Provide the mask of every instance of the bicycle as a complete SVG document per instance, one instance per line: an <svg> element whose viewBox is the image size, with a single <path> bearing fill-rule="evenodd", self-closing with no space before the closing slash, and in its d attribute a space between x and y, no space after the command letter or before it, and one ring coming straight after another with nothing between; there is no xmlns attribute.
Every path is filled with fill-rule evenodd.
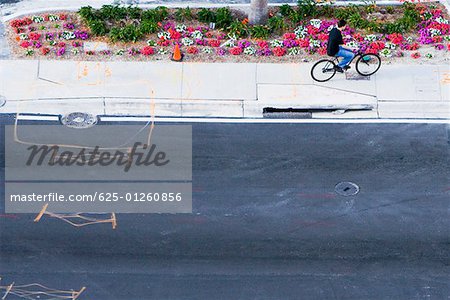
<svg viewBox="0 0 450 300"><path fill-rule="evenodd" d="M355 65L356 70L360 75L365 76L369 76L374 74L378 71L381 66L381 59L379 55L372 53L364 53L359 50L349 64L353 62L357 58ZM320 82L325 82L333 78L337 71L336 69L339 62L338 56L333 59L329 58L320 60L314 64L311 70L311 75L314 80Z"/></svg>

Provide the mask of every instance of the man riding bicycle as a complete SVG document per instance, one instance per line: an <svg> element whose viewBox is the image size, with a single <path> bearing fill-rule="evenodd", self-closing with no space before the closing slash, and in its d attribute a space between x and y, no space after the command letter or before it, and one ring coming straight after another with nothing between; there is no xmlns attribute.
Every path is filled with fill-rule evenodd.
<svg viewBox="0 0 450 300"><path fill-rule="evenodd" d="M346 20L340 20L335 28L330 31L329 36L327 48L327 55L335 57L343 57L342 61L336 66L336 71L341 73L345 70L349 69L350 67L348 64L351 62L355 55L350 47L345 46L343 40L341 31L345 28L346 24Z"/></svg>

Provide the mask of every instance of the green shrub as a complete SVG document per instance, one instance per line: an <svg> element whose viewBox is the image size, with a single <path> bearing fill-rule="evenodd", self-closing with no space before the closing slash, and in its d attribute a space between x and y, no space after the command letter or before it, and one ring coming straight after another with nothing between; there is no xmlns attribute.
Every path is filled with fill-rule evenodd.
<svg viewBox="0 0 450 300"><path fill-rule="evenodd" d="M319 15L324 16L328 18L330 18L334 17L334 12L335 8L328 4L327 4L319 7Z"/></svg>
<svg viewBox="0 0 450 300"><path fill-rule="evenodd" d="M200 22L207 23L216 22L216 14L212 11L209 9L203 8L197 13L197 17Z"/></svg>
<svg viewBox="0 0 450 300"><path fill-rule="evenodd" d="M216 12L216 26L219 28L224 29L231 25L231 24L233 21L233 17L231 12L229 8L227 7L220 7L222 8L218 8Z"/></svg>
<svg viewBox="0 0 450 300"><path fill-rule="evenodd" d="M390 23L386 23L381 26L381 32L385 33L386 34L399 33L403 33L405 30L405 28L401 21L395 21L397 22Z"/></svg>
<svg viewBox="0 0 450 300"><path fill-rule="evenodd" d="M158 31L158 26L156 22L148 20L143 20L140 24L139 28L142 33L145 34L149 34L154 33Z"/></svg>
<svg viewBox="0 0 450 300"><path fill-rule="evenodd" d="M392 6L386 6L386 12L389 14L393 14L394 12L394 7Z"/></svg>
<svg viewBox="0 0 450 300"><path fill-rule="evenodd" d="M126 18L127 14L127 8L125 7L121 7L117 5L103 5L99 10L103 20L115 20L117 21Z"/></svg>
<svg viewBox="0 0 450 300"><path fill-rule="evenodd" d="M293 13L294 13L294 10L290 5L286 4L282 4L284 5L280 6L279 10L280 14L284 17L288 17L289 16Z"/></svg>
<svg viewBox="0 0 450 300"><path fill-rule="evenodd" d="M370 22L363 18L362 18L360 14L355 12L354 11L347 19L347 21L350 26L354 28L358 28L362 29L366 28L369 23Z"/></svg>
<svg viewBox="0 0 450 300"><path fill-rule="evenodd" d="M297 11L300 16L305 17L317 17L319 12L317 6L316 2L313 0L298 0L297 5Z"/></svg>
<svg viewBox="0 0 450 300"><path fill-rule="evenodd" d="M94 12L93 8L90 6L84 6L83 8L82 6L78 12L78 13L81 17L83 19L86 21L88 21L96 19L96 15Z"/></svg>
<svg viewBox="0 0 450 300"><path fill-rule="evenodd" d="M108 32L108 30L104 22L102 21L96 20L92 20L88 22L88 25L92 34L96 36L103 36L107 34Z"/></svg>
<svg viewBox="0 0 450 300"><path fill-rule="evenodd" d="M341 19L347 20L352 13L351 11L345 8L336 8L334 11L334 17L339 20L343 20Z"/></svg>
<svg viewBox="0 0 450 300"><path fill-rule="evenodd" d="M142 14L143 10L141 8L137 7L129 6L127 9L127 14L129 18L134 19L141 19Z"/></svg>
<svg viewBox="0 0 450 300"><path fill-rule="evenodd" d="M276 32L274 33L282 34L283 30L286 29L286 26L282 17L275 16L268 19L268 26L271 32Z"/></svg>
<svg viewBox="0 0 450 300"><path fill-rule="evenodd" d="M266 39L269 37L270 33L268 26L262 25L257 25L250 27L250 34L252 38L261 39Z"/></svg>
<svg viewBox="0 0 450 300"><path fill-rule="evenodd" d="M244 24L240 21L237 19L231 23L229 27L227 27L227 31L231 34L236 36L237 37L241 38L246 37L249 35L249 30L248 26Z"/></svg>
<svg viewBox="0 0 450 300"><path fill-rule="evenodd" d="M143 11L141 16L142 20L154 21L155 22L161 22L167 18L169 14L167 8L161 6L154 9L145 10Z"/></svg>
<svg viewBox="0 0 450 300"><path fill-rule="evenodd" d="M133 25L128 25L121 28L117 27L112 27L109 36L113 41L131 42L135 42L142 38L143 34L140 30L140 29Z"/></svg>
<svg viewBox="0 0 450 300"><path fill-rule="evenodd" d="M175 13L175 18L176 20L181 22L188 21L192 20L194 17L192 11L189 7L185 7L187 8L178 8Z"/></svg>

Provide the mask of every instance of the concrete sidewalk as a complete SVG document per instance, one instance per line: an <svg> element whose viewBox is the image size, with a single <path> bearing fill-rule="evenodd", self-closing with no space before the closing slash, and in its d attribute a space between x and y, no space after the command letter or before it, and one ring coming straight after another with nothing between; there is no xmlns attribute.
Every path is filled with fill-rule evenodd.
<svg viewBox="0 0 450 300"><path fill-rule="evenodd" d="M346 79L345 75L338 74L327 83L315 83L310 76L311 63L295 64L176 63L168 62L96 62L5 60L0 62L0 94L8 99L0 113L66 114L74 111L88 112L96 115L206 117L221 117L254 118L262 117L264 107L312 110L312 118L435 118L450 119L450 67L430 65L384 65L376 75L366 79L356 80Z"/></svg>

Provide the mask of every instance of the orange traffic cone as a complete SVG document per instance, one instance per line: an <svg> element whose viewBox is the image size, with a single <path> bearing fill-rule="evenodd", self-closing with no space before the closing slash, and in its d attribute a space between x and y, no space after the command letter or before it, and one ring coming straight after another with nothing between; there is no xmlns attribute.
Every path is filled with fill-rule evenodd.
<svg viewBox="0 0 450 300"><path fill-rule="evenodd" d="M178 44L179 43L175 44L174 51L173 55L171 59L172 61L181 62L183 58L183 54L181 53L180 48Z"/></svg>

